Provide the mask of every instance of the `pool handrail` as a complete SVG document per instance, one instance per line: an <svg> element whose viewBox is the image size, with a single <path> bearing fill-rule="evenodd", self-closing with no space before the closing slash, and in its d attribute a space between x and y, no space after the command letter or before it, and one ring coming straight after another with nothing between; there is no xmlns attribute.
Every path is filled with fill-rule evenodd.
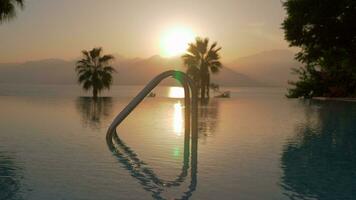
<svg viewBox="0 0 356 200"><path fill-rule="evenodd" d="M130 102L115 118L109 127L106 136L106 140L112 140L113 135L116 131L116 129L120 124L142 101L161 81L168 77L172 77L182 84L184 89L185 97L185 106L186 110L185 119L186 126L190 126L190 131L192 142L192 148L197 148L198 129L197 125L198 125L197 119L198 115L198 96L197 89L193 80L186 74L180 71L173 70L169 70L158 75L149 82ZM191 91L191 97L189 96ZM196 152L195 150L191 152Z"/></svg>

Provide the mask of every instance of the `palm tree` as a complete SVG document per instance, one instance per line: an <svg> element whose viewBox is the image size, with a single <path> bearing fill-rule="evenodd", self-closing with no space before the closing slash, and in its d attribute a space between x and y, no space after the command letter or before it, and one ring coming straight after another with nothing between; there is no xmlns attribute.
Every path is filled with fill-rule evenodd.
<svg viewBox="0 0 356 200"><path fill-rule="evenodd" d="M220 61L219 62L220 56L218 52L221 50L221 47L217 47L217 42L215 42L209 47L209 38L203 38L197 37L194 43L190 43L188 48L187 53L182 56L184 63L188 68L187 73L196 83L200 91L202 102L204 102L205 98L209 98L209 94L210 92L209 88L210 84L210 74L215 74L221 69L222 65Z"/></svg>
<svg viewBox="0 0 356 200"><path fill-rule="evenodd" d="M94 48L89 52L85 50L82 51L83 57L81 60L77 61L76 67L76 71L78 75L78 83L82 85L83 89L86 91L92 89L93 98L96 99L101 90L105 89L109 89L113 81L112 72L116 72L114 68L110 66L110 62L115 58L111 55L102 55L102 48Z"/></svg>
<svg viewBox="0 0 356 200"><path fill-rule="evenodd" d="M15 17L16 15L16 6L23 8L24 4L24 0L0 0L0 23L6 20L9 20Z"/></svg>

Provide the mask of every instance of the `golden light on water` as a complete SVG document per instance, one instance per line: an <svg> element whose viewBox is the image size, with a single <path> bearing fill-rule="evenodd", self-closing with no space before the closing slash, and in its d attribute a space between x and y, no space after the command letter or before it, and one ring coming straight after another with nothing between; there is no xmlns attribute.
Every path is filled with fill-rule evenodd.
<svg viewBox="0 0 356 200"><path fill-rule="evenodd" d="M184 98L185 94L184 96L184 88L182 87L171 87L170 86L169 91L168 97L173 98Z"/></svg>
<svg viewBox="0 0 356 200"><path fill-rule="evenodd" d="M173 123L173 129L177 136L181 136L183 132L184 123L183 114L183 107L181 103L179 102L174 104L174 108Z"/></svg>
<svg viewBox="0 0 356 200"><path fill-rule="evenodd" d="M164 33L162 37L160 47L161 45L161 51L162 55L168 57L177 56L183 54L187 49L190 42L194 41L195 35L192 30L189 29L184 27L177 27L171 29Z"/></svg>

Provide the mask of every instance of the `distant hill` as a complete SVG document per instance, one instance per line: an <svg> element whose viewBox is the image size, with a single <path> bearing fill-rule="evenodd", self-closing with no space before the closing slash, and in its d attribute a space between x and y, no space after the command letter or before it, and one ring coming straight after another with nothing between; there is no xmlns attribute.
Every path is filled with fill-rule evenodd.
<svg viewBox="0 0 356 200"><path fill-rule="evenodd" d="M227 65L217 74L212 76L212 81L223 86L269 86L273 85L280 86L288 85L286 81L296 79L291 73L291 68L301 66L298 62L294 61L294 53L287 50L272 50L245 57L240 58ZM31 61L23 63L0 63L0 83L40 84L76 84L76 75L74 71L75 61L68 61L57 59L47 59L45 60ZM172 69L184 71L186 70L180 57L170 58L164 58L157 55L147 58L126 58L119 55L115 55L116 58L113 64L118 73L114 74L114 84L125 85L141 85L145 84L158 74L164 71ZM174 81L165 81L164 84L174 84Z"/></svg>
<svg viewBox="0 0 356 200"><path fill-rule="evenodd" d="M232 69L237 72L245 75L255 80L257 80L265 84L282 86L287 85L288 80L295 80L295 76L291 73L291 69L294 68L299 67L301 64L294 60L294 52L287 50L272 50L263 52L253 55L245 57L240 58L229 64L228 66Z"/></svg>
<svg viewBox="0 0 356 200"><path fill-rule="evenodd" d="M156 55L151 57L147 59L137 59L129 61L115 63L115 66L119 66L117 68L118 73L116 79L118 84L125 84L132 85L139 84L141 85L146 83L158 74L167 70L173 69L178 70L185 71L186 69L183 65L181 58L164 58ZM212 76L212 81L224 86L235 86L258 85L259 83L242 74L236 72L232 70L227 67L223 67L223 69L217 74Z"/></svg>
<svg viewBox="0 0 356 200"><path fill-rule="evenodd" d="M165 71L174 69L175 70L182 70L181 64L178 59L166 59L159 56L154 56L144 59L140 58L130 59L116 59L113 65L118 73L115 74L115 84L126 85L141 85L145 84L160 73ZM172 83L172 81L168 83Z"/></svg>
<svg viewBox="0 0 356 200"><path fill-rule="evenodd" d="M75 61L68 61L57 59L45 59L47 60L42 60L19 63L0 64L0 83L10 83L33 84L76 84L76 76L74 71ZM137 58L126 58L119 55L115 55L116 58L113 64L118 73L114 73L114 84L127 85L141 85L145 84L155 76L164 71L172 69L185 71L185 69L180 58L163 58L159 56L153 56L147 59ZM236 72L225 66L220 73L212 77L212 81L223 86L238 86L259 85L259 82L252 79L245 75ZM174 84L174 81L169 81L164 84Z"/></svg>
<svg viewBox="0 0 356 200"><path fill-rule="evenodd" d="M37 84L70 84L75 83L75 78L74 67L75 61L68 61L57 59L45 59L47 60L31 61L23 63L0 64L0 83L4 83Z"/></svg>

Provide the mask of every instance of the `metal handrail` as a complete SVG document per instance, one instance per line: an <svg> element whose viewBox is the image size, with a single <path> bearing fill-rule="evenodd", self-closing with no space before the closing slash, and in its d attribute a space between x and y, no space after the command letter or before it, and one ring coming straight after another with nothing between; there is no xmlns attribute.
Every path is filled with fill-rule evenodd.
<svg viewBox="0 0 356 200"><path fill-rule="evenodd" d="M140 184L143 185L144 189L152 193L153 198L161 199L161 192L163 191L162 187L166 187L166 188L178 186L184 181L188 173L189 163L190 139L192 140L191 149L191 180L187 191L183 193L180 199L188 199L196 189L197 181L197 146L198 132L197 128L198 106L197 90L194 83L185 73L171 70L163 73L157 76L151 81L136 96L114 119L107 132L106 138L109 149L116 155L121 163L131 172L132 176L138 179ZM143 161L139 159L135 153L121 140L117 134L116 129L120 124L139 104L161 81L168 77L172 77L179 81L184 86L185 102L185 120L184 155L184 159L182 171L175 180L167 181L159 178L151 169L146 166Z"/></svg>
<svg viewBox="0 0 356 200"><path fill-rule="evenodd" d="M168 77L172 77L182 84L184 88L185 94L185 120L186 126L190 126L190 131L192 142L192 148L193 148L192 152L196 152L197 145L198 131L197 123L198 111L198 95L197 90L195 84L192 79L187 76L189 75L179 71L171 70L162 73L157 76L148 83L136 96L115 118L109 127L107 132L106 139L108 141L112 139L113 135L116 131L116 129L120 124L142 101L161 81ZM189 96L191 91L191 97Z"/></svg>

